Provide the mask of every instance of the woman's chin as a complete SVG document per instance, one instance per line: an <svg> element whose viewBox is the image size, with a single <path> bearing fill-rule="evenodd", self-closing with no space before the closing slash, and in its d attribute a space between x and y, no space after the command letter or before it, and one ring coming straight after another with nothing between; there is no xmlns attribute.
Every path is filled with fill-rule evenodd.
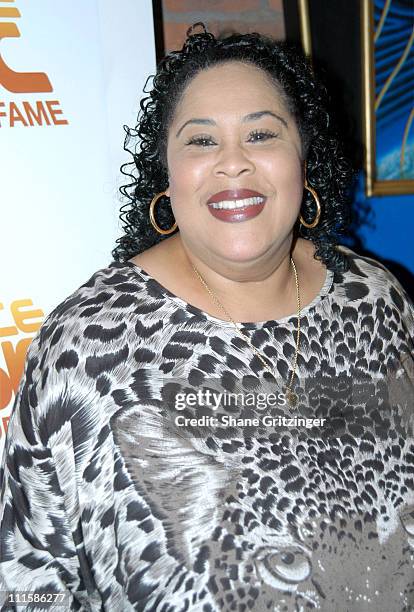
<svg viewBox="0 0 414 612"><path fill-rule="evenodd" d="M266 247L260 248L259 249L257 243L251 249L247 249L245 243L241 249L233 248L227 249L220 251L216 251L216 256L217 256L224 261L230 262L235 265L245 266L257 264L266 253Z"/></svg>

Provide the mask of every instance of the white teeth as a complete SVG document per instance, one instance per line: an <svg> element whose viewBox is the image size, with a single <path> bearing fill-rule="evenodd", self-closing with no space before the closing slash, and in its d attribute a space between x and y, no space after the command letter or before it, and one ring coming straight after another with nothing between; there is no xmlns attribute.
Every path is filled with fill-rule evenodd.
<svg viewBox="0 0 414 612"><path fill-rule="evenodd" d="M265 198L259 197L252 197L250 198L227 201L223 201L215 203L210 204L213 208L218 209L236 209L258 204L263 202Z"/></svg>

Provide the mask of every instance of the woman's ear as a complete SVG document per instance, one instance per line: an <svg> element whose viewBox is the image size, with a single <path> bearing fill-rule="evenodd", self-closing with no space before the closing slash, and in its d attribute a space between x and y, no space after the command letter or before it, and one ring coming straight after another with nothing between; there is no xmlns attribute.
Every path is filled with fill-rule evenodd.
<svg viewBox="0 0 414 612"><path fill-rule="evenodd" d="M168 187L165 191L165 195L168 197L170 197L170 188L168 185Z"/></svg>

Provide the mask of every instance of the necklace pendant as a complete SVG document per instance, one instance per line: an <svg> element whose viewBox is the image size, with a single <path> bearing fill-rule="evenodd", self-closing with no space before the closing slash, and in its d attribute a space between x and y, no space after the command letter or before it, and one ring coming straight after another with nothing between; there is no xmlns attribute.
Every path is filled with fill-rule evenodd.
<svg viewBox="0 0 414 612"><path fill-rule="evenodd" d="M228 321L232 323L238 333L249 346L268 372L275 378L277 378L274 372L267 364L265 359L253 345L248 336L241 330L239 326L231 317L213 291L208 286L193 263L192 266L196 275L207 291L215 304L218 305L227 317ZM296 369L300 343L300 331L301 311L300 294L299 281L295 263L292 257L289 258L293 269L296 287L297 305L297 330L295 355L292 364L292 372L290 382L292 385ZM298 405L298 396L288 387L286 390L285 395L287 402L290 407L294 407ZM270 362L269 356L265 358Z"/></svg>
<svg viewBox="0 0 414 612"><path fill-rule="evenodd" d="M289 389L287 389L285 393L286 398L288 403L290 407L295 407L298 403L298 398L296 394L291 390Z"/></svg>

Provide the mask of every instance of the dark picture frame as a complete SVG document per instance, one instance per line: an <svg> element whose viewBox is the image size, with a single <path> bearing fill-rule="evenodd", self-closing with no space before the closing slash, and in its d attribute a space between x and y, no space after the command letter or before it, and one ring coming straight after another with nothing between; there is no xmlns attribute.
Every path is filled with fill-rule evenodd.
<svg viewBox="0 0 414 612"><path fill-rule="evenodd" d="M363 60L363 100L366 186L367 196L407 194L414 193L414 10L410 0L365 0L361 5L361 44Z"/></svg>

